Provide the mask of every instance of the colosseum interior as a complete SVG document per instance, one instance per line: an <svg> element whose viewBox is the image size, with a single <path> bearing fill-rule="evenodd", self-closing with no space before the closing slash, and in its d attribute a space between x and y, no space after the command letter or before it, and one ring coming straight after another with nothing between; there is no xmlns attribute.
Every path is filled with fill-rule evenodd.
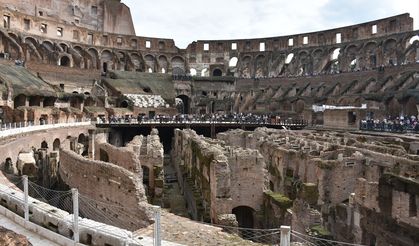
<svg viewBox="0 0 419 246"><path fill-rule="evenodd" d="M27 176L32 185L53 192L62 192L77 188L80 198L80 215L82 219L79 243L87 245L149 245L153 243L128 241L135 237L144 238L153 236L155 206L161 206L162 239L169 245L279 245L279 241L266 242L242 233L247 229L267 231L290 225L292 245L419 246L419 35L408 13L360 24L316 32L268 38L229 40L197 40L180 50L172 39L136 36L129 7L117 0L0 0L0 13L4 20L0 28L0 196L0 219L10 211L23 217L23 211L11 194L23 193L18 187L10 194L6 188L14 184L14 180ZM75 238L69 218L72 213L50 202L31 200L29 221L71 240ZM132 235L126 238L111 237L111 232ZM308 242L302 239L315 236L320 241ZM110 228L101 234L98 227ZM224 228L235 228L233 234ZM70 245L58 240L57 244Z"/></svg>

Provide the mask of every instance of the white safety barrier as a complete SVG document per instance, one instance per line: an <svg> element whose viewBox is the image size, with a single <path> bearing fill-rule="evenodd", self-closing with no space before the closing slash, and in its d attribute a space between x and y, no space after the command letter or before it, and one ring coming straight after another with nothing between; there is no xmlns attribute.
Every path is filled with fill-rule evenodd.
<svg viewBox="0 0 419 246"><path fill-rule="evenodd" d="M79 122L67 123L50 124L42 125L32 125L24 123L23 124L18 124L14 123L12 124L8 124L1 128L0 133L0 138L2 138L25 133L37 131L47 130L51 129L64 128L72 127L87 126L91 125L91 121L90 120L88 121Z"/></svg>

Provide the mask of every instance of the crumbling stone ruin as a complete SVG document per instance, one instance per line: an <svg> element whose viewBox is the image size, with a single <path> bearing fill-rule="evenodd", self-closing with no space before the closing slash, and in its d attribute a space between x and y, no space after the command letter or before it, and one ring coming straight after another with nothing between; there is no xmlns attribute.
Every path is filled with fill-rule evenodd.
<svg viewBox="0 0 419 246"><path fill-rule="evenodd" d="M60 190L78 187L81 195L88 197L106 214L115 218L117 226L132 230L148 226L152 223L151 204L164 204L170 196L164 197L168 187L167 166L174 166L174 176L170 176L171 187L178 185L187 205L186 215L192 219L224 225L257 228L277 228L282 225L291 225L295 231L327 238L368 245L416 245L418 241L418 165L419 141L415 135L369 133L354 131L362 125L362 120L403 117L419 119L419 31L413 29L413 20L408 13L350 26L315 32L268 38L229 40L200 40L191 42L186 49L177 48L173 39L136 36L129 8L118 0L17 0L0 0L0 16L4 17L0 30L0 131L11 128L29 128L33 125L51 125L52 129L0 137L0 165L5 177L12 175L27 175L42 186ZM236 130L218 134L216 139L205 138L191 130L152 129L162 124L160 116L170 119L179 114L214 115L242 113L273 115L278 121L301 120L312 126L312 130L295 131L260 128L254 131ZM64 124L87 120L98 123L98 128L93 126L67 128ZM142 128L137 123L144 119L156 120L150 125ZM123 124L132 126L125 135L116 128ZM215 136L215 126L210 135Z"/></svg>
<svg viewBox="0 0 419 246"><path fill-rule="evenodd" d="M305 131L299 132L259 128L254 132L235 130L218 134L216 141L198 135L190 130L176 130L173 154L183 192L192 218L220 223L235 223L242 227L275 228L285 224L290 224L294 230L327 238L360 244L395 245L413 245L417 240L418 221L417 192L416 194L419 162L415 155L418 141L416 137L400 138L320 131Z"/></svg>

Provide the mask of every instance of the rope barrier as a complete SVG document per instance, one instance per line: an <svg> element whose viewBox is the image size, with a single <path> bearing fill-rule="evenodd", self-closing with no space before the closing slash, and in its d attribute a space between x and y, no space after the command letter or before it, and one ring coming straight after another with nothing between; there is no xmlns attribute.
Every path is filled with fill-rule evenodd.
<svg viewBox="0 0 419 246"><path fill-rule="evenodd" d="M291 234L297 235L308 238L309 239L319 241L320 245L324 245L328 246L331 244L325 244L325 242L331 243L334 245L340 245L357 246L364 246L366 245L356 244L350 243L337 241L333 240L316 237L311 236L301 233L297 231L292 230Z"/></svg>

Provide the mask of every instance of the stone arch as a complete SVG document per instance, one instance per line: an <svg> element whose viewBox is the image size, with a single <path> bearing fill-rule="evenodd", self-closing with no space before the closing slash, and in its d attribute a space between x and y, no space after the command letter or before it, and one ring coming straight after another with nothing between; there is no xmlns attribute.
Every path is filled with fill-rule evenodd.
<svg viewBox="0 0 419 246"><path fill-rule="evenodd" d="M19 59L24 56L23 50L19 43L8 34L0 30L0 38L4 45L4 52L6 52L10 54L10 58L17 59Z"/></svg>
<svg viewBox="0 0 419 246"><path fill-rule="evenodd" d="M185 62L184 58L183 58L179 56L176 56L171 59L172 74L175 75L185 75Z"/></svg>
<svg viewBox="0 0 419 246"><path fill-rule="evenodd" d="M3 166L6 173L10 174L14 174L15 173L13 165L13 162L11 158L9 157L7 158L6 158Z"/></svg>
<svg viewBox="0 0 419 246"><path fill-rule="evenodd" d="M26 51L26 60L39 61L43 60L42 59L42 56L40 52L38 50L39 43L38 42L35 38L29 36L24 39L25 44L29 47L29 50Z"/></svg>
<svg viewBox="0 0 419 246"><path fill-rule="evenodd" d="M190 68L190 75L192 76L196 76L197 74L197 70L194 68Z"/></svg>
<svg viewBox="0 0 419 246"><path fill-rule="evenodd" d="M91 64L88 64L88 68L98 69L102 66L99 65L100 60L99 57L99 53L97 49L92 47L91 47L87 49L87 53L90 55L91 59Z"/></svg>
<svg viewBox="0 0 419 246"><path fill-rule="evenodd" d="M127 56L125 52L119 51L117 52L116 52L114 56L116 59L115 64L116 62L117 68L115 69L123 71L127 70L127 65L126 67L127 60Z"/></svg>
<svg viewBox="0 0 419 246"><path fill-rule="evenodd" d="M248 55L246 56L244 56L240 61L239 59L240 69L240 76L245 78L249 78L251 77L252 69L251 70L252 57Z"/></svg>
<svg viewBox="0 0 419 246"><path fill-rule="evenodd" d="M299 67L298 74L299 75L308 74L306 73L311 73L312 68L311 64L311 60L310 53L306 50L301 50L298 54Z"/></svg>
<svg viewBox="0 0 419 246"><path fill-rule="evenodd" d="M159 70L162 71L162 69L165 69L165 71L168 71L169 67L168 69L168 60L166 56L162 55L160 55L158 59Z"/></svg>
<svg viewBox="0 0 419 246"><path fill-rule="evenodd" d="M223 71L219 68L215 68L214 70L213 68L212 75L212 76L217 77L219 77L223 75Z"/></svg>
<svg viewBox="0 0 419 246"><path fill-rule="evenodd" d="M59 151L61 143L59 138L56 138L53 142L53 151Z"/></svg>
<svg viewBox="0 0 419 246"><path fill-rule="evenodd" d="M109 50L106 49L101 52L101 60L100 58L101 68L102 72L106 72L105 73L114 68L114 65L113 60L114 56L112 52Z"/></svg>
<svg viewBox="0 0 419 246"><path fill-rule="evenodd" d="M229 61L229 67L231 68L235 68L237 66L238 62L238 58L236 57L232 57Z"/></svg>
<svg viewBox="0 0 419 246"><path fill-rule="evenodd" d="M54 52L54 44L53 42L48 40L44 40L41 45L49 52Z"/></svg>
<svg viewBox="0 0 419 246"><path fill-rule="evenodd" d="M386 64L393 65L397 65L398 61L397 52L397 42L395 39L391 38L388 38L383 44L383 52L385 56L386 60L382 61Z"/></svg>
<svg viewBox="0 0 419 246"><path fill-rule="evenodd" d="M401 116L400 115L402 108L398 100L394 97L393 97L387 101L386 104L387 110L386 110L390 116L395 117Z"/></svg>
<svg viewBox="0 0 419 246"><path fill-rule="evenodd" d="M69 51L71 55L72 54L74 62L73 66L77 66L82 69L84 69L86 68L86 64L90 63L88 62L87 62L91 56L89 55L85 55L86 52L84 50L81 46L76 45L71 47L69 47ZM91 61L89 62L91 63Z"/></svg>
<svg viewBox="0 0 419 246"><path fill-rule="evenodd" d="M185 114L189 114L190 110L190 98L186 95L179 95L175 98L180 99L179 104L176 105L176 106L178 109L179 113Z"/></svg>
<svg viewBox="0 0 419 246"><path fill-rule="evenodd" d="M301 113L303 112L305 108L305 104L304 100L300 99L296 101L294 107L294 111L297 113Z"/></svg>
<svg viewBox="0 0 419 246"><path fill-rule="evenodd" d="M58 45L62 50L62 52L68 53L69 49L69 45L65 43L59 43L59 45Z"/></svg>
<svg viewBox="0 0 419 246"><path fill-rule="evenodd" d="M233 213L236 217L236 219L240 228L254 228L255 224L254 218L255 212L256 211L252 208L247 206L238 206L232 209L232 215ZM241 235L247 237L245 236L247 235L243 234Z"/></svg>
<svg viewBox="0 0 419 246"><path fill-rule="evenodd" d="M119 106L122 108L128 108L129 104L130 103L126 100L125 100L121 101L121 102Z"/></svg>
<svg viewBox="0 0 419 246"><path fill-rule="evenodd" d="M417 117L419 113L418 112L417 104L418 105L416 98L412 97L408 97L404 105L404 110L405 115L412 116L413 116Z"/></svg>
<svg viewBox="0 0 419 246"><path fill-rule="evenodd" d="M69 67L73 67L73 63L71 57L67 55L63 55L57 60L57 64L58 66Z"/></svg>
<svg viewBox="0 0 419 246"><path fill-rule="evenodd" d="M40 106L41 104L41 97L39 96L30 96L28 97L29 99L29 106Z"/></svg>
<svg viewBox="0 0 419 246"><path fill-rule="evenodd" d="M45 140L41 142L41 148L44 149L48 149L48 144Z"/></svg>
<svg viewBox="0 0 419 246"><path fill-rule="evenodd" d="M17 95L14 99L14 107L15 109L22 106L26 106L26 103L27 99L26 95L22 94Z"/></svg>
<svg viewBox="0 0 419 246"><path fill-rule="evenodd" d="M257 78L266 76L266 64L265 66L266 60L266 56L261 54L255 58L255 77L257 77Z"/></svg>
<svg viewBox="0 0 419 246"><path fill-rule="evenodd" d="M57 98L55 97L45 97L43 101L44 108L45 107L54 107L55 103Z"/></svg>
<svg viewBox="0 0 419 246"><path fill-rule="evenodd" d="M139 54L135 53L131 54L131 62L133 63L134 69L134 70L139 72L143 72L145 68L144 67L144 63L142 58Z"/></svg>
<svg viewBox="0 0 419 246"><path fill-rule="evenodd" d="M12 39L18 43L22 42L21 41L20 36L17 34L13 32L8 32L8 34Z"/></svg>
<svg viewBox="0 0 419 246"><path fill-rule="evenodd" d="M155 57L150 54L148 54L144 56L145 63L146 67L145 66L146 70L152 69L153 73L154 72L157 70L156 67Z"/></svg>

